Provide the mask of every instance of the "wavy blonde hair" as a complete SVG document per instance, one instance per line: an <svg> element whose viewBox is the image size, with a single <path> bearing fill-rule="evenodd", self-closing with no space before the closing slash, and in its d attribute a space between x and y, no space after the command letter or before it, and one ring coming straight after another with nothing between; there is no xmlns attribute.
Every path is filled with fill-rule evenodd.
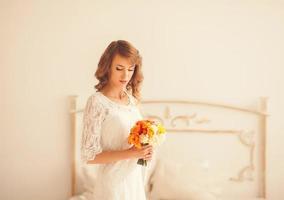
<svg viewBox="0 0 284 200"><path fill-rule="evenodd" d="M140 96L141 88L141 86L144 78L143 75L141 68L142 68L142 58L139 54L139 52L133 45L128 42L124 40L119 40L111 42L105 50L100 59L98 65L98 67L95 73L95 77L99 80L99 83L94 87L99 91L105 87L108 82L109 78L109 74L114 57L118 54L123 57L129 59L130 59L131 63L136 66L135 67L134 72L129 82L126 87L127 91L131 93L139 102L141 98Z"/></svg>

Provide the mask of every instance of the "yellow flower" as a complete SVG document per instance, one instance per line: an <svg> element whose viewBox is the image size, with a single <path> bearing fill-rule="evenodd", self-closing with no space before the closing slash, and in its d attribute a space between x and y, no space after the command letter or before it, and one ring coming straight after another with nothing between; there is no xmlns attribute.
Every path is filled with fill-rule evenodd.
<svg viewBox="0 0 284 200"><path fill-rule="evenodd" d="M158 124L157 128L158 126L158 133L161 134L165 133L165 128L160 124Z"/></svg>

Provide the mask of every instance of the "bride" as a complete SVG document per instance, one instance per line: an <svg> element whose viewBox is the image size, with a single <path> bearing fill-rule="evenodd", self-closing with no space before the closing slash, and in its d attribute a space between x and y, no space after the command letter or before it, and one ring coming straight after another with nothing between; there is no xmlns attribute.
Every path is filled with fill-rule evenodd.
<svg viewBox="0 0 284 200"><path fill-rule="evenodd" d="M102 55L99 62L95 76L99 82L95 85L96 91L88 99L84 110L83 127L81 149L81 156L83 163L89 166L96 165L98 172L92 193L88 200L146 200L143 181L142 172L142 166L137 164L137 160L140 158L151 161L153 153L153 147L149 145L139 149L129 144L127 138L130 132L131 127L135 124L135 122L142 119L141 113L137 107L140 97L140 89L143 78L141 69L142 63L138 50L132 46L128 41L121 40L111 42Z"/></svg>

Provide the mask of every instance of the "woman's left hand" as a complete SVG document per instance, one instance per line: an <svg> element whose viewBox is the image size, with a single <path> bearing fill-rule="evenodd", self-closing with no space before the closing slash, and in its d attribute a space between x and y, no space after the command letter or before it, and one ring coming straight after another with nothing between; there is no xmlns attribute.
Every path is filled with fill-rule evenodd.
<svg viewBox="0 0 284 200"><path fill-rule="evenodd" d="M152 159L153 154L153 150L152 148L149 152L149 153L144 156L144 160L151 161Z"/></svg>

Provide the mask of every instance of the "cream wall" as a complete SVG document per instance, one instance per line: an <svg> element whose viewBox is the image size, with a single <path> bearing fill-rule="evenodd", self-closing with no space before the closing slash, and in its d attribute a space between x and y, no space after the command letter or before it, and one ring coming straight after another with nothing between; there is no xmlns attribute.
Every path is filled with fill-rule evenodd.
<svg viewBox="0 0 284 200"><path fill-rule="evenodd" d="M158 98L196 99L247 105L260 96L268 96L270 116L267 144L268 167L267 171L268 193L269 199L274 200L284 199L283 187L284 183L284 153L282 146L284 139L284 125L282 121L284 108L283 80L284 24L284 3L280 1L197 1L119 1L18 1L14 0L8 1L0 0L0 49L1 127L0 153L1 157L0 174L0 199L11 200L22 199L61 200L66 199L70 193L70 139L67 96L71 94L89 94L93 92L94 81L93 76L99 57L110 41L120 39L130 40L143 54L145 79L143 94L145 99Z"/></svg>

